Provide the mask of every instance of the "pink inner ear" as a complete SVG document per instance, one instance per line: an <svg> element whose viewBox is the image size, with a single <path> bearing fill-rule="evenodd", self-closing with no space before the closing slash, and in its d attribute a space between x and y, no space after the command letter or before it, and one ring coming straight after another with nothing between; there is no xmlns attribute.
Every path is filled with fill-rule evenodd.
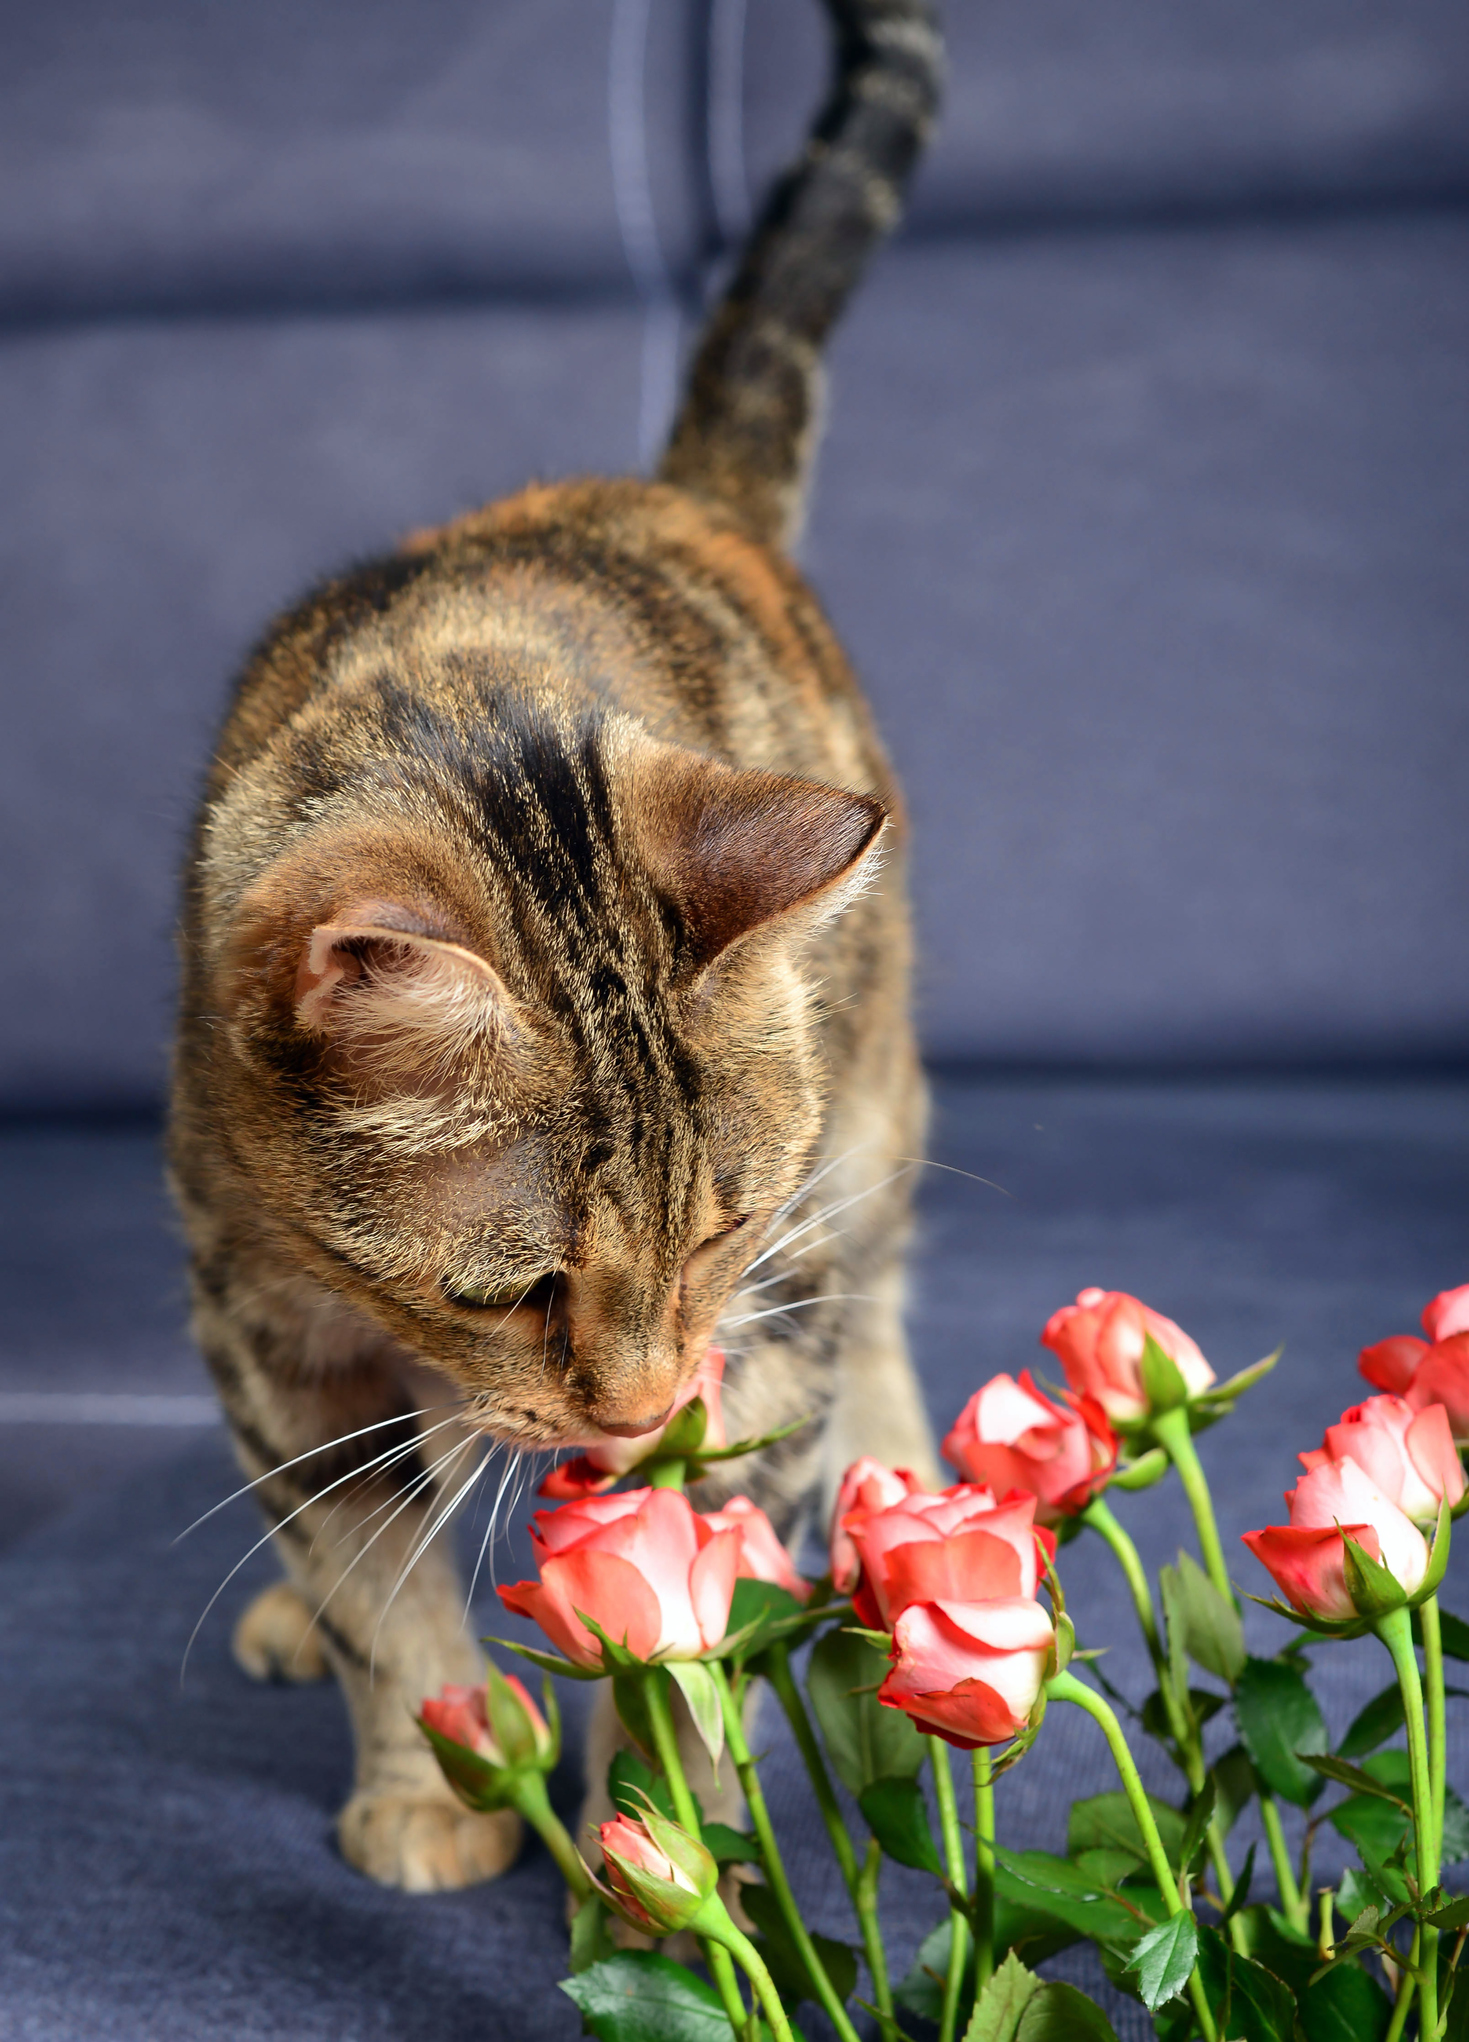
<svg viewBox="0 0 1469 2042"><path fill-rule="evenodd" d="M511 1002L488 963L464 946L424 933L357 920L315 927L297 969L293 1007L300 1024L316 1033L386 1034L425 1043L466 1037L490 1028L501 1033L509 1022ZM344 988L353 988L366 981L346 1002L337 998Z"/></svg>
<svg viewBox="0 0 1469 2042"><path fill-rule="evenodd" d="M339 985L362 977L361 958L337 947L351 935L365 933L338 925L324 925L315 928L297 971L293 993L293 1003L297 1019L305 1026L317 1031L325 1030L331 998Z"/></svg>

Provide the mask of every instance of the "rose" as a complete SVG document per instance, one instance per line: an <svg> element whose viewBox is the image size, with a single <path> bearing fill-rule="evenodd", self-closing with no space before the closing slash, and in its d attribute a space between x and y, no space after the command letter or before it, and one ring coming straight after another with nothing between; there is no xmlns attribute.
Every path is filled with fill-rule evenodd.
<svg viewBox="0 0 1469 2042"><path fill-rule="evenodd" d="M912 1603L937 1601L976 1602L1000 1598L1034 1598L1039 1580L1041 1541L1048 1558L1055 1547L1050 1534L1035 1528L1036 1498L1026 1495L998 1505L989 1489L961 1484L937 1495L913 1494L848 1526L862 1566L862 1578L853 1605L862 1624L891 1629L900 1613Z"/></svg>
<svg viewBox="0 0 1469 2042"><path fill-rule="evenodd" d="M741 1538L738 1576L778 1584L802 1602L808 1601L813 1586L797 1572L786 1549L765 1512L744 1495L736 1495L719 1510L704 1514L703 1524L716 1531L737 1530Z"/></svg>
<svg viewBox="0 0 1469 2042"><path fill-rule="evenodd" d="M1244 1533L1244 1541L1273 1577L1289 1601L1303 1614L1340 1622L1371 1611L1359 1611L1346 1578L1345 1533L1371 1558L1384 1566L1409 1597L1421 1586L1428 1572L1429 1550L1422 1533L1354 1460L1325 1461L1309 1470L1286 1496L1290 1523Z"/></svg>
<svg viewBox="0 0 1469 2042"><path fill-rule="evenodd" d="M1410 1335L1394 1336L1363 1349L1359 1357L1359 1372L1377 1388L1402 1397L1418 1411L1439 1403L1445 1407L1451 1435L1457 1447L1469 1446L1469 1332L1461 1324L1469 1315L1469 1285L1437 1296L1424 1310L1423 1321L1433 1337L1429 1342Z"/></svg>
<svg viewBox="0 0 1469 2042"><path fill-rule="evenodd" d="M657 1937L673 1934L687 1926L713 1892L718 1881L718 1866L706 1847L652 1808L640 1821L621 1814L600 1825L598 1834L609 1886L621 1912L639 1931Z"/></svg>
<svg viewBox="0 0 1469 2042"><path fill-rule="evenodd" d="M844 1527L915 1494L923 1492L923 1485L915 1474L905 1469L892 1470L870 1456L863 1456L849 1466L843 1477L833 1511L830 1545L830 1570L837 1593L850 1594L856 1585L862 1568L850 1530Z"/></svg>
<svg viewBox="0 0 1469 2042"><path fill-rule="evenodd" d="M1469 1331L1469 1283L1440 1293L1426 1305L1420 1318L1430 1340L1436 1344L1443 1342L1455 1335Z"/></svg>
<svg viewBox="0 0 1469 2042"><path fill-rule="evenodd" d="M893 1665L879 1690L879 1701L908 1713L918 1726L964 1749L1001 1743L1016 1735L1029 1721L1046 1674L1054 1638L1052 1622L1040 1604L1023 1597L1005 1597L976 1603L945 1599L909 1605L896 1620L891 1655Z"/></svg>
<svg viewBox="0 0 1469 2042"><path fill-rule="evenodd" d="M987 1485L1001 1497L1018 1490L1036 1496L1038 1522L1052 1525L1082 1509L1104 1486L1116 1463L1118 1442L1100 1405L1091 1397L1067 1393L1067 1409L1045 1399L1026 1370L1017 1382L1006 1373L995 1376L971 1397L943 1443L942 1452L969 1482Z"/></svg>
<svg viewBox="0 0 1469 2042"><path fill-rule="evenodd" d="M720 1449L727 1444L722 1409L722 1381L726 1355L719 1349L710 1347L691 1379L678 1391L666 1421L648 1432L628 1437L610 1437L593 1442L584 1452L552 1469L542 1481L537 1493L552 1501L574 1500L610 1489L623 1476L652 1456L676 1416L698 1397L704 1401L706 1424L701 1446Z"/></svg>
<svg viewBox="0 0 1469 2042"><path fill-rule="evenodd" d="M1434 1525L1444 1498L1455 1507L1465 1494L1465 1476L1450 1431L1447 1413L1440 1403L1418 1412L1403 1396L1380 1395L1344 1412L1340 1421L1326 1430L1322 1448L1300 1454L1301 1465L1309 1471L1333 1462L1354 1461L1401 1511L1418 1525Z"/></svg>
<svg viewBox="0 0 1469 2042"><path fill-rule="evenodd" d="M743 1541L739 1529L711 1529L678 1490L646 1488L584 1499L537 1515L531 1531L538 1550L539 1581L522 1581L499 1590L506 1607L534 1619L569 1659L586 1666L604 1667L602 1647L577 1614L591 1618L606 1636L642 1661L695 1658L724 1637Z"/></svg>
<svg viewBox="0 0 1469 2042"><path fill-rule="evenodd" d="M491 1669L495 1722L491 1727L486 1687L446 1684L437 1697L426 1698L421 1705L421 1722L440 1737L465 1747L492 1766L503 1767L553 1765L557 1754L557 1740L538 1707L519 1678Z"/></svg>
<svg viewBox="0 0 1469 2042"><path fill-rule="evenodd" d="M1151 1407L1140 1376L1146 1335L1150 1335L1176 1365L1190 1398L1196 1397L1216 1380L1214 1372L1192 1339L1173 1322L1124 1292L1106 1292L1094 1287L1079 1292L1076 1304L1059 1309L1048 1321L1040 1340L1059 1357L1072 1391L1095 1399L1112 1422L1126 1425L1144 1418Z"/></svg>

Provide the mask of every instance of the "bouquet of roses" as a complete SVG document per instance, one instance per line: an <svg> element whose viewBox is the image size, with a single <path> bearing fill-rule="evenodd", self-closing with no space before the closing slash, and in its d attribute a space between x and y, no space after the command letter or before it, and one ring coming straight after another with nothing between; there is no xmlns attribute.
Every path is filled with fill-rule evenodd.
<svg viewBox="0 0 1469 2042"><path fill-rule="evenodd" d="M802 2004L818 2005L842 2042L872 2031L893 2042L928 2024L944 2042L1080 2042L1114 2035L1099 2005L1033 1967L1069 1944L1090 1939L1115 1987L1143 2002L1165 2042L1395 2042L1469 2036L1469 1991L1461 1967L1469 1904L1440 1885L1442 1864L1469 1855L1469 1814L1445 1778L1445 1656L1469 1658L1469 1627L1438 1608L1469 1438L1469 1285L1427 1306L1424 1339L1395 1337L1363 1351L1360 1369L1378 1392L1330 1426L1287 1499L1289 1522L1242 1535L1282 1593L1266 1603L1296 1628L1273 1658L1250 1657L1194 1435L1226 1415L1276 1356L1221 1383L1186 1332L1127 1294L1086 1290L1043 1330L1067 1384L1049 1397L1028 1374L995 1376L972 1396L942 1447L962 1479L939 1494L869 1458L847 1469L833 1515L827 1574L803 1580L764 1513L743 1496L701 1515L682 1492L708 1468L772 1441L724 1441L714 1354L661 1434L596 1449L552 1473L534 1529L540 1577L499 1591L557 1650L510 1647L558 1677L609 1682L628 1745L613 1760L595 1870L553 1812L545 1785L560 1739L550 1680L539 1708L520 1680L491 1665L483 1689L451 1689L424 1704L421 1721L451 1785L471 1808L516 1807L547 1842L573 1896L569 1994L603 2042L794 2038ZM812 1934L793 1893L746 1730L754 1682L768 1682L806 1765L850 1907L855 1943ZM1109 1746L1120 1787L1071 1806L1066 1855L1005 1849L995 1838L996 1783L1033 1748L1051 1703L1085 1710ZM1106 1541L1129 1586L1156 1685L1136 1707L1111 1687L1092 1640L1079 1650L1056 1564L1059 1547L1087 1530ZM1332 1748L1309 1680L1311 1650L1371 1632L1388 1652L1394 1676ZM1151 1582L1107 1495L1145 1489L1173 1470L1180 1476L1199 1542ZM906 1979L891 1979L879 1905L885 1859L932 1874L941 1912ZM749 1830L707 1818L691 1787L679 1721L739 1778ZM1353 1847L1358 1862L1312 1898L1312 1847L1324 1821ZM1180 1776L1173 1800L1145 1792L1128 1733L1156 1739ZM1255 1800L1275 1897L1256 1895L1256 1843L1238 1854L1231 1832ZM649 1943L692 1936L705 1974ZM1203 1733L1230 1710L1238 1741ZM952 1753L969 1759L962 1805Z"/></svg>

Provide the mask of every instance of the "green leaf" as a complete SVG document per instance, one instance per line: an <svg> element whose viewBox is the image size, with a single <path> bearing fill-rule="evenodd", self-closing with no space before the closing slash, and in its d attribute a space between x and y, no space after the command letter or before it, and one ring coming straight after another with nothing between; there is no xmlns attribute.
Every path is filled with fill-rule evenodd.
<svg viewBox="0 0 1469 2042"><path fill-rule="evenodd" d="M1403 1704L1399 1687L1394 1682L1367 1703L1354 1719L1337 1749L1337 1755L1344 1759L1351 1759L1372 1751L1402 1727L1404 1720Z"/></svg>
<svg viewBox="0 0 1469 2042"><path fill-rule="evenodd" d="M887 1670L886 1656L861 1637L844 1630L834 1630L821 1637L812 1653L807 1679L808 1693L833 1765L844 1785L856 1796L879 1778L916 1777L926 1757L926 1744L903 1712L880 1705L875 1691Z"/></svg>
<svg viewBox="0 0 1469 2042"><path fill-rule="evenodd" d="M1447 1985L1447 2018L1443 2042L1469 2042L1469 1972L1462 1965L1449 1974ZM1440 2003L1442 2009L1445 1995L1441 1990Z"/></svg>
<svg viewBox="0 0 1469 2042"><path fill-rule="evenodd" d="M1171 1732L1161 1691L1154 1688L1142 1703L1140 1713L1143 1729L1160 1742L1171 1742ZM1211 1690L1191 1686L1188 1690L1188 1700L1195 1722L1201 1725L1211 1719L1224 1705L1227 1698Z"/></svg>
<svg viewBox="0 0 1469 2042"><path fill-rule="evenodd" d="M812 1421L809 1414L762 1435L745 1437L720 1448L700 1448L697 1458L700 1463L716 1463L752 1454L789 1437Z"/></svg>
<svg viewBox="0 0 1469 2042"><path fill-rule="evenodd" d="M648 1799L668 1820L676 1819L669 1787L661 1775L655 1775L645 1761L632 1750L618 1749L609 1765L607 1783L608 1796L615 1809L633 1819L641 1819Z"/></svg>
<svg viewBox="0 0 1469 2042"><path fill-rule="evenodd" d="M758 1863L760 1858L758 1843L755 1837L716 1820L702 1823L702 1842L720 1865L741 1862Z"/></svg>
<svg viewBox="0 0 1469 2042"><path fill-rule="evenodd" d="M757 1945L771 1972L781 1998L791 2005L803 1999L819 2002L818 1990L781 1912L777 1898L769 1887L749 1882L741 1888L741 1904L758 1930ZM857 1955L849 1946L813 1933L810 1940L838 1998L847 2001L856 1986Z"/></svg>
<svg viewBox="0 0 1469 2042"><path fill-rule="evenodd" d="M1225 1925L1247 1905L1253 1877L1257 1847L1253 1840L1248 1847L1240 1870L1235 1880L1234 1890L1221 1918L1221 1925Z"/></svg>
<svg viewBox="0 0 1469 2042"><path fill-rule="evenodd" d="M1406 1592L1387 1567L1375 1559L1347 1533L1343 1530L1344 1578L1350 1600L1359 1613L1371 1617L1402 1607L1406 1600Z"/></svg>
<svg viewBox="0 0 1469 2042"><path fill-rule="evenodd" d="M1173 1574L1177 1578L1173 1603L1183 1621L1185 1650L1201 1667L1232 1685L1244 1666L1246 1655L1241 1622L1233 1603L1216 1588L1190 1554L1181 1551L1176 1569L1161 1569L1161 1574Z"/></svg>
<svg viewBox="0 0 1469 2042"><path fill-rule="evenodd" d="M1144 1936L1133 1951L1125 1968L1137 1972L1140 1997L1151 2012L1183 1992L1194 1967L1198 1945L1197 1925L1191 1913L1180 1911Z"/></svg>
<svg viewBox="0 0 1469 2042"><path fill-rule="evenodd" d="M1284 1349L1279 1348L1268 1356L1221 1382L1217 1382L1201 1393L1194 1402L1211 1416L1224 1416L1232 1409L1239 1396L1273 1370Z"/></svg>
<svg viewBox="0 0 1469 2042"><path fill-rule="evenodd" d="M1440 1609L1440 1628L1442 1649L1445 1656L1461 1661L1469 1661L1469 1623L1445 1609ZM1416 1609L1412 1617L1414 1641L1421 1645L1422 1641L1420 1620Z"/></svg>
<svg viewBox="0 0 1469 2042"><path fill-rule="evenodd" d="M1392 2009L1386 1994L1373 1978L1356 1964L1342 1964L1297 1991L1297 2014L1305 2042L1382 2042L1388 2031Z"/></svg>
<svg viewBox="0 0 1469 2042"><path fill-rule="evenodd" d="M952 1916L947 1913L921 1943L909 1971L894 1992L895 2003L904 2009L936 2024L940 2021L952 1935ZM971 1938L967 1952L964 1987L961 1993L961 2004L973 1995L975 1980L975 1954Z"/></svg>
<svg viewBox="0 0 1469 2042"><path fill-rule="evenodd" d="M964 2042L1014 2042L1021 2017L1029 2003L1041 1989L1041 1981L1018 1960L1012 1952L998 1966L979 1997L964 2036Z"/></svg>
<svg viewBox="0 0 1469 2042"><path fill-rule="evenodd" d="M716 1771L724 1748L724 1722L716 1680L708 1666L696 1660L668 1661L666 1670L682 1693L696 1731Z"/></svg>
<svg viewBox="0 0 1469 2042"><path fill-rule="evenodd" d="M1287 1662L1246 1658L1237 1679L1234 1698L1236 1717L1243 1740L1262 1779L1275 1794L1299 1807L1307 1807L1318 1797L1326 1782L1321 1773L1302 1761L1302 1755L1319 1756L1327 1751L1329 1742L1326 1725L1317 1702L1301 1673Z"/></svg>
<svg viewBox="0 0 1469 2042"><path fill-rule="evenodd" d="M1205 1993L1220 2025L1220 2033L1240 2042L1293 2042L1295 2022L1295 1998L1285 1984L1263 1965L1237 1954L1217 1930L1206 1927L1199 1931L1199 1967ZM1227 2021L1222 2012L1228 2002Z"/></svg>
<svg viewBox="0 0 1469 2042"><path fill-rule="evenodd" d="M1152 1486L1166 1475L1171 1465L1167 1455L1161 1447L1153 1447L1135 1460L1125 1462L1113 1476L1109 1486L1114 1489L1133 1492L1142 1490Z"/></svg>
<svg viewBox="0 0 1469 2042"><path fill-rule="evenodd" d="M593 1892L578 1907L571 1924L570 1959L573 1975L579 1975L616 1954L616 1947L610 1935L608 1910L599 1893Z"/></svg>
<svg viewBox="0 0 1469 2042"><path fill-rule="evenodd" d="M600 1667L585 1667L563 1658L511 1640L492 1635L481 1641L486 1644L496 1644L537 1666L544 1671L560 1677L584 1681L596 1681L606 1676Z"/></svg>
<svg viewBox="0 0 1469 2042"><path fill-rule="evenodd" d="M1144 1334L1144 1348L1139 1367L1140 1380L1144 1393L1153 1412L1163 1412L1183 1405L1187 1400L1187 1387L1177 1365L1149 1332Z"/></svg>
<svg viewBox="0 0 1469 2042"><path fill-rule="evenodd" d="M1100 1849L1119 1849L1129 1852L1140 1865L1148 1864L1147 1848L1126 1794L1116 1790L1073 1803L1068 1819L1067 1856ZM1176 1870L1181 1869L1181 1855L1187 1824L1179 1810L1149 1795L1148 1799L1169 1864Z"/></svg>
<svg viewBox="0 0 1469 2042"><path fill-rule="evenodd" d="M1443 1827L1441 1842L1441 1858L1444 1863L1456 1863L1469 1856L1469 1810L1452 1788L1446 1788Z"/></svg>
<svg viewBox="0 0 1469 2042"><path fill-rule="evenodd" d="M1037 1851L1015 1853L995 1844L997 1896L1034 1911L1053 1916L1087 1936L1100 1941L1132 1941L1141 1929L1151 1925L1151 1918L1135 1899L1128 1904L1113 1890L1104 1888L1071 1861Z"/></svg>
<svg viewBox="0 0 1469 2042"><path fill-rule="evenodd" d="M828 1605L814 1601L807 1606L778 1584L743 1578L736 1581L725 1639L710 1657L728 1658L740 1666L780 1638L794 1640L834 1613ZM846 1609L844 1601L837 1609Z"/></svg>
<svg viewBox="0 0 1469 2042"><path fill-rule="evenodd" d="M613 1674L611 1683L617 1715L638 1749L650 1760L655 1756L656 1742L647 1708L644 1684L645 1679L658 1678L667 1683L667 1674L661 1669L651 1669L647 1672Z"/></svg>
<svg viewBox="0 0 1469 2042"><path fill-rule="evenodd" d="M1469 1924L1469 1896L1461 1896L1448 1904L1437 1908L1422 1918L1428 1925L1439 1929L1457 1931Z"/></svg>
<svg viewBox="0 0 1469 2042"><path fill-rule="evenodd" d="M691 1972L658 1952L625 1950L560 1983L560 1989L580 2008L585 2030L602 2042L730 2042L730 2025L716 1992Z"/></svg>
<svg viewBox="0 0 1469 2042"><path fill-rule="evenodd" d="M1400 1794L1369 1770L1355 1766L1329 1753L1314 1753L1305 1757L1304 1763L1314 1771L1329 1779L1352 1788L1356 1793L1384 1799L1402 1807L1407 1805Z"/></svg>
<svg viewBox="0 0 1469 2042"><path fill-rule="evenodd" d="M1195 1798L1188 1811L1187 1823L1179 1854L1180 1869L1191 1868L1202 1845L1214 1811L1217 1795L1217 1786L1212 1776L1206 1775L1204 1787Z"/></svg>
<svg viewBox="0 0 1469 2042"><path fill-rule="evenodd" d="M507 1770L494 1765L466 1746L441 1734L419 1719L419 1727L432 1749L446 1780L466 1806L477 1811L487 1811L505 1806L514 1775Z"/></svg>
<svg viewBox="0 0 1469 2042"><path fill-rule="evenodd" d="M858 1797L862 1813L883 1851L897 1862L942 1878L945 1871L932 1837L924 1794L916 1779L904 1778L875 1780Z"/></svg>
<svg viewBox="0 0 1469 2042"><path fill-rule="evenodd" d="M1216 1813L1221 1833L1227 1836L1255 1793L1256 1785L1254 1770L1244 1746L1237 1743L1216 1760L1211 1770L1217 1788Z"/></svg>
<svg viewBox="0 0 1469 2042"><path fill-rule="evenodd" d="M1408 1833L1410 1822L1408 1813L1395 1804L1365 1795L1354 1795L1329 1810L1328 1818L1337 1832L1355 1845L1364 1857L1385 1858L1393 1852Z"/></svg>
<svg viewBox="0 0 1469 2042"><path fill-rule="evenodd" d="M1077 1988L1062 1981L1045 1982L1023 2010L1014 2042L1117 2042L1115 2030L1100 2007Z"/></svg>

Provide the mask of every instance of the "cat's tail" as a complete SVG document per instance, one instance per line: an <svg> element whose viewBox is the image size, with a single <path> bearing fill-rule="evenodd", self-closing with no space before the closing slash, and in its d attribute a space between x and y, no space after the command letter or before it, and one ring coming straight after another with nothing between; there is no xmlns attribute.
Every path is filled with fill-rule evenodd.
<svg viewBox="0 0 1469 2042"><path fill-rule="evenodd" d="M799 529L819 421L822 344L874 248L899 218L903 190L933 122L941 78L942 46L934 0L824 0L836 28L836 81L801 155L775 185L735 274L700 343L660 472L661 478L734 509L753 532L773 544L789 543Z"/></svg>

